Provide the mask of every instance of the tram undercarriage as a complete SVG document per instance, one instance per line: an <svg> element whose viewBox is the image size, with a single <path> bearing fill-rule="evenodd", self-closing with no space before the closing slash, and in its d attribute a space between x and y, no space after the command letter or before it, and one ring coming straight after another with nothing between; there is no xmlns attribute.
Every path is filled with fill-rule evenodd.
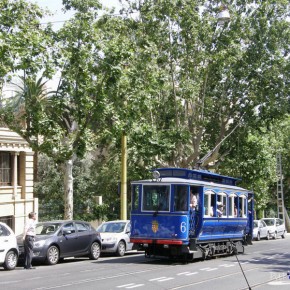
<svg viewBox="0 0 290 290"><path fill-rule="evenodd" d="M242 241L239 240L235 241L222 241L214 242L196 243L196 241L192 239L190 242L189 246L184 245L180 246L172 245L164 245L156 244L140 245L139 249L145 251L145 256L149 258L161 256L169 257L171 259L180 259L190 261L197 259L207 259L219 256L231 255L240 253L244 253L244 247Z"/></svg>

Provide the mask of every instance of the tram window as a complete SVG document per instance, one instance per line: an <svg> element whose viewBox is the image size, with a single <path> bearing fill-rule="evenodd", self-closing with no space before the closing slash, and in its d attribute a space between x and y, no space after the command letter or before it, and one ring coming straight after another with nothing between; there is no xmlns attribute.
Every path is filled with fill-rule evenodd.
<svg viewBox="0 0 290 290"><path fill-rule="evenodd" d="M169 211L169 198L170 186L168 185L159 186L153 185L144 185L143 190L143 192L142 209L148 211Z"/></svg>
<svg viewBox="0 0 290 290"><path fill-rule="evenodd" d="M139 185L133 185L132 190L132 210L138 210L139 200Z"/></svg>
<svg viewBox="0 0 290 290"><path fill-rule="evenodd" d="M239 199L239 216L242 217L246 217L247 209L246 197L244 196L240 196Z"/></svg>
<svg viewBox="0 0 290 290"><path fill-rule="evenodd" d="M227 195L224 193L222 193L217 195L217 215L219 216L223 216L224 218L227 214Z"/></svg>
<svg viewBox="0 0 290 290"><path fill-rule="evenodd" d="M182 185L175 185L174 188L174 211L187 211L188 209L188 193L187 195L188 190L188 186Z"/></svg>
<svg viewBox="0 0 290 290"><path fill-rule="evenodd" d="M204 215L207 216L213 216L215 203L215 194L211 191L206 191L204 195Z"/></svg>
<svg viewBox="0 0 290 290"><path fill-rule="evenodd" d="M235 213L235 205L234 200L235 196L234 195L230 195L229 198L229 208L228 206L229 210L229 216L232 217L237 216Z"/></svg>

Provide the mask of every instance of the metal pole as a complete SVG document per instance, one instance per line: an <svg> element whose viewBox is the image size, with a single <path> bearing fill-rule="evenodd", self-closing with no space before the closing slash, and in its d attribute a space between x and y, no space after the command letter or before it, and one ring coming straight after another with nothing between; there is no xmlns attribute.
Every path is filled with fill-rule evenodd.
<svg viewBox="0 0 290 290"><path fill-rule="evenodd" d="M127 220L127 137L125 132L124 131L122 135L122 139L121 146L122 144L121 157L121 219L123 220Z"/></svg>

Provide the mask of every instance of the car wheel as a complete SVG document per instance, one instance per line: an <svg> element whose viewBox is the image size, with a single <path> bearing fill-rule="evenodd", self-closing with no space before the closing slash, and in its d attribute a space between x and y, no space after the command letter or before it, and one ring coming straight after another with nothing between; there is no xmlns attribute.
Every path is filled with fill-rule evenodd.
<svg viewBox="0 0 290 290"><path fill-rule="evenodd" d="M58 263L60 257L59 250L56 246L50 246L47 251L47 255L46 262L48 265L54 265Z"/></svg>
<svg viewBox="0 0 290 290"><path fill-rule="evenodd" d="M256 240L259 241L260 241L260 233L257 233L257 235Z"/></svg>
<svg viewBox="0 0 290 290"><path fill-rule="evenodd" d="M269 240L270 239L270 235L268 231L267 234L266 239Z"/></svg>
<svg viewBox="0 0 290 290"><path fill-rule="evenodd" d="M97 242L93 242L91 246L89 258L93 260L97 260L100 256L101 250L100 244Z"/></svg>
<svg viewBox="0 0 290 290"><path fill-rule="evenodd" d="M7 254L6 255L5 260L3 265L4 269L8 270L12 270L15 269L16 266L18 261L18 256L16 252L12 250L10 252L9 250Z"/></svg>
<svg viewBox="0 0 290 290"><path fill-rule="evenodd" d="M273 239L276 239L277 237L277 233L276 231L273 235Z"/></svg>
<svg viewBox="0 0 290 290"><path fill-rule="evenodd" d="M285 231L284 231L281 237L284 239L285 239L286 235L285 236Z"/></svg>
<svg viewBox="0 0 290 290"><path fill-rule="evenodd" d="M125 243L122 241L121 240L118 244L116 253L117 253L118 256L123 256L125 255L126 247Z"/></svg>

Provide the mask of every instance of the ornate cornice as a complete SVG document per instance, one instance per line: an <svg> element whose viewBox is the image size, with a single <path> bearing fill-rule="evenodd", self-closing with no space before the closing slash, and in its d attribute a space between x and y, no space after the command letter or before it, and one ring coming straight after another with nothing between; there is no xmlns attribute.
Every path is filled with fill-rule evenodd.
<svg viewBox="0 0 290 290"><path fill-rule="evenodd" d="M0 151L19 151L32 152L32 150L29 146L29 145L21 136L5 127L0 127Z"/></svg>

